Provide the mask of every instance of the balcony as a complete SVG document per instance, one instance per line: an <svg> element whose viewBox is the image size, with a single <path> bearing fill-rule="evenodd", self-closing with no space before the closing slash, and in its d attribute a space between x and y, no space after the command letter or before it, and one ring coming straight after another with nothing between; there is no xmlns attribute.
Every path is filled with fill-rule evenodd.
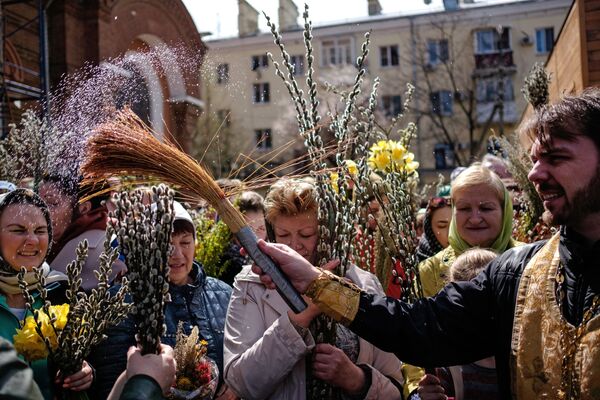
<svg viewBox="0 0 600 400"><path fill-rule="evenodd" d="M501 66L504 67L515 67L513 60L513 54L512 50L504 50L501 52L475 54L475 66L476 70L491 69L495 69Z"/></svg>
<svg viewBox="0 0 600 400"><path fill-rule="evenodd" d="M494 109L495 102L478 102L476 105L477 120L478 124L485 124L489 119ZM515 101L505 101L503 105L503 124L513 124L517 122L518 115ZM500 122L500 114L498 110L496 110L492 120L495 124Z"/></svg>

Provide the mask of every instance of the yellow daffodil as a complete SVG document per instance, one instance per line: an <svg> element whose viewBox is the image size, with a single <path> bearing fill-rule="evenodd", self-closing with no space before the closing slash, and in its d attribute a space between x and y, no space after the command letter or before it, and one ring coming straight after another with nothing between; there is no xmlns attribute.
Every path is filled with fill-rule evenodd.
<svg viewBox="0 0 600 400"><path fill-rule="evenodd" d="M66 326L69 309L69 304L63 304L61 305L57 305L49 307L52 315L56 318L54 325L57 330L62 330Z"/></svg>
<svg viewBox="0 0 600 400"><path fill-rule="evenodd" d="M368 164L370 168L386 172L390 172L395 171L399 172L403 170L410 174L414 173L419 166L419 163L414 161L414 154L408 151L406 147L397 141L390 140L386 141L380 141L370 147L370 155L368 159Z"/></svg>
<svg viewBox="0 0 600 400"><path fill-rule="evenodd" d="M384 171L389 167L391 161L390 154L388 151L383 151L376 153L371 157L369 159L369 163L372 163L374 166L374 168L379 170Z"/></svg>
<svg viewBox="0 0 600 400"><path fill-rule="evenodd" d="M419 165L419 163L417 162L410 162L405 165L405 168L406 170L409 174L414 172L418 169Z"/></svg>
<svg viewBox="0 0 600 400"><path fill-rule="evenodd" d="M407 153L407 152L406 148L402 145L396 142L390 141L391 142L389 148L390 148L391 156L392 161L397 164L401 167L404 163L404 158L406 157Z"/></svg>
<svg viewBox="0 0 600 400"><path fill-rule="evenodd" d="M419 163L415 161L414 160L414 154L410 152L406 155L404 162L405 160L405 170L410 174L414 172L418 169L419 165Z"/></svg>
<svg viewBox="0 0 600 400"><path fill-rule="evenodd" d="M34 361L46 358L48 355L48 350L45 343L36 330L36 325L33 316L28 316L25 320L24 326L20 329L16 329L16 333L13 337L13 341L16 351L24 356L27 361Z"/></svg>
<svg viewBox="0 0 600 400"><path fill-rule="evenodd" d="M337 182L339 178L339 174L335 172L331 172L333 173L330 173L330 179L331 185L333 189L336 193L339 193L339 188Z"/></svg>
<svg viewBox="0 0 600 400"><path fill-rule="evenodd" d="M12 337L16 351L21 354L29 361L33 361L46 358L48 355L48 350L43 338L48 338L51 347L54 351L58 346L57 334L66 326L69 309L68 303L62 305L50 306L49 311L50 315L56 320L52 323L50 317L41 310L38 310L37 316L41 335L37 330L37 326L33 316L26 317L22 328L16 330L16 334Z"/></svg>
<svg viewBox="0 0 600 400"><path fill-rule="evenodd" d="M358 168L356 164L353 160L345 160L344 163L349 172L351 176L356 177L358 174Z"/></svg>

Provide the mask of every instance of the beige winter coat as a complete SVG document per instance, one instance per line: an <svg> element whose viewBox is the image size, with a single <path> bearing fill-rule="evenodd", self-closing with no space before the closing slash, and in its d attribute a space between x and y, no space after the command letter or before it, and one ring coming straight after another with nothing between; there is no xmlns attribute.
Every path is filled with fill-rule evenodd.
<svg viewBox="0 0 600 400"><path fill-rule="evenodd" d="M244 399L279 399L302 400L306 398L305 357L315 346L314 338L308 332L303 339L290 321L287 313L290 309L280 295L274 290L266 289L261 283L258 276L251 272L250 266L246 266L236 277L225 324L224 353L224 378L228 385ZM360 350L356 364L368 364L372 369L372 384L365 399L401 399L401 394L396 385L387 377L392 377L400 387L403 381L401 370L401 363L393 354L383 352L361 338L359 342ZM367 292L382 294L383 289L375 276L352 265L345 275Z"/></svg>

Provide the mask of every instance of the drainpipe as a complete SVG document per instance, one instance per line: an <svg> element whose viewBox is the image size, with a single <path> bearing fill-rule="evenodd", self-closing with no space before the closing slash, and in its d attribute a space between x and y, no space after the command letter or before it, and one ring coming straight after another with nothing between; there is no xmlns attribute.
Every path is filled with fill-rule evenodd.
<svg viewBox="0 0 600 400"><path fill-rule="evenodd" d="M55 0L49 0L43 8L39 17L40 19L40 31L42 35L40 46L40 57L44 56L42 70L40 71L43 75L43 88L45 97L42 101L46 116L49 120L50 104L50 84L48 40L48 25L47 14L48 10ZM40 4L41 6L42 0L40 0Z"/></svg>
<svg viewBox="0 0 600 400"><path fill-rule="evenodd" d="M411 43L411 54L412 80L413 84L416 88L418 87L417 80L418 76L417 59L417 46L414 17L410 15L409 19L410 23ZM421 140L421 133L419 128L420 122L420 117L417 117L415 123L417 130L416 142L417 148L417 160L422 163L423 158L421 157L423 156ZM418 90L416 89L413 97L413 101L415 105L414 109L419 109L419 100L420 96Z"/></svg>

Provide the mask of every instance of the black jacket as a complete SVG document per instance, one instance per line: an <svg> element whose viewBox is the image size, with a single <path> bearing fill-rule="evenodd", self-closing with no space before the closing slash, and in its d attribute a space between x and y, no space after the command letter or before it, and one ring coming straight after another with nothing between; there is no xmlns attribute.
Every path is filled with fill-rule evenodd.
<svg viewBox="0 0 600 400"><path fill-rule="evenodd" d="M509 361L515 304L521 274L530 259L543 246L544 241L508 250L488 265L476 278L469 282L450 283L434 297L420 300L411 305L389 298L361 294L359 310L350 328L362 337L383 350L393 352L404 362L425 367L434 367L465 364L495 355L501 398L510 399L510 379ZM585 246L581 237L575 233L562 229L559 248L561 259L565 266L567 298L563 312L568 322L577 324L581 321L584 309L589 308L594 294L600 293L600 271L598 264L600 244Z"/></svg>

